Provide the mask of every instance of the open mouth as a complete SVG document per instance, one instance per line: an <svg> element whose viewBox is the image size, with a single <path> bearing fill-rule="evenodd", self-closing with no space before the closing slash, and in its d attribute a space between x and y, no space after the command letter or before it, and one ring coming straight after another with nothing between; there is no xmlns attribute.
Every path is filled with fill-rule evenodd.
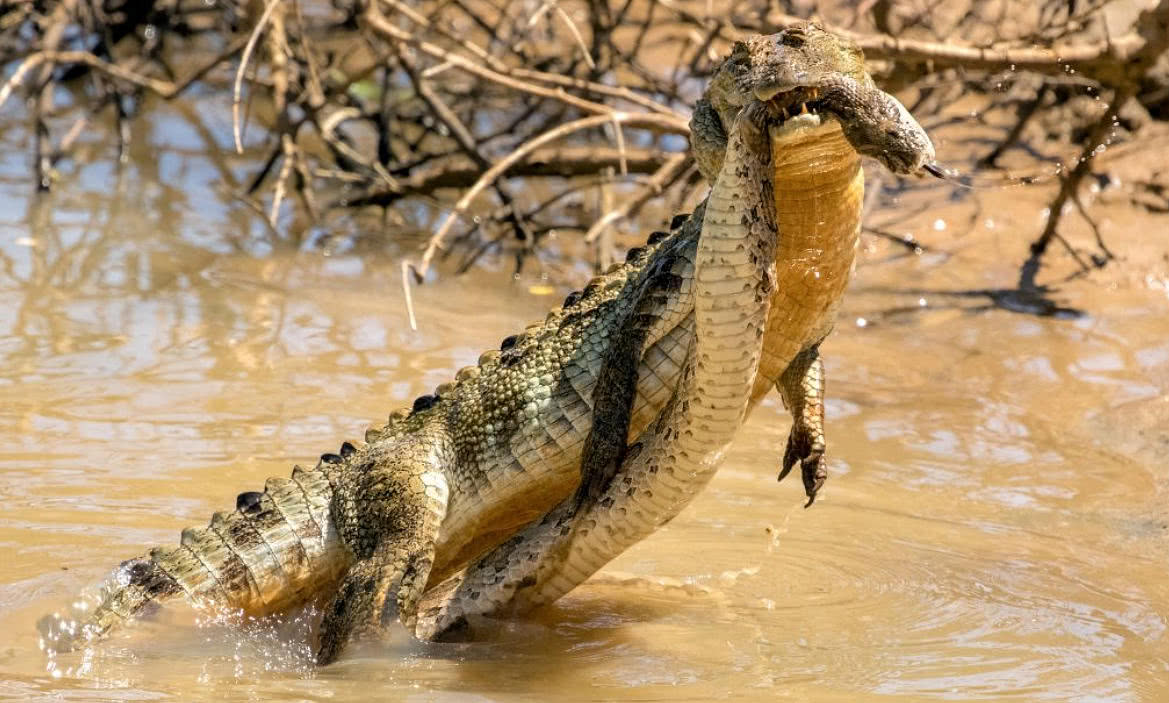
<svg viewBox="0 0 1169 703"><path fill-rule="evenodd" d="M820 92L818 88L812 87L797 87L786 90L778 90L770 94L756 92L756 97L767 107L769 112L781 123L798 116L807 115L819 116L821 111Z"/></svg>

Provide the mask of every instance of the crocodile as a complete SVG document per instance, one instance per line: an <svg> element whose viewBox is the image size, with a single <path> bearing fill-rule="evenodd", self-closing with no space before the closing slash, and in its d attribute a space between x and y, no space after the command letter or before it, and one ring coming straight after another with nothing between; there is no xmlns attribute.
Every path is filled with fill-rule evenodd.
<svg viewBox="0 0 1169 703"><path fill-rule="evenodd" d="M206 528L186 528L177 547L160 547L121 564L93 595L39 621L43 649L58 653L94 641L159 604L182 597L198 608L261 616L312 602L323 605L318 662L329 663L354 638L376 635L395 617L421 638L437 638L461 621L469 585L492 559L512 559L530 529L546 523L575 494L592 498L571 501L573 520L602 508L617 516L612 476L644 473L655 451L626 452L631 445L677 453L673 431L695 405L678 394L684 386L695 398L722 391L691 384L699 369L692 358L698 333L695 268L711 206L709 200L659 233L521 334L510 336L471 367L367 432L362 446L346 442L311 468L294 467L290 478L270 478L262 491L239 493L234 511L216 513ZM742 389L744 414L776 387L794 418L779 477L799 464L810 502L824 481L823 368L818 354L853 266L863 189L859 154L872 156L896 174L918 174L934 160L929 138L900 102L873 86L859 48L810 24L737 43L711 80L692 117L692 151L704 176L716 185L728 155L728 130L745 107L763 103L782 118L794 112L793 129L770 132L775 227L774 282L765 309L754 376ZM595 547L586 534L587 562L603 560L631 542ZM572 585L560 577L531 591L544 603ZM623 366L625 379L610 391L598 384L602 371ZM616 449L598 450L600 441L614 423L622 430ZM636 525L638 535L652 529L657 519ZM633 344L613 344L629 328ZM673 500L664 516L681 507Z"/></svg>

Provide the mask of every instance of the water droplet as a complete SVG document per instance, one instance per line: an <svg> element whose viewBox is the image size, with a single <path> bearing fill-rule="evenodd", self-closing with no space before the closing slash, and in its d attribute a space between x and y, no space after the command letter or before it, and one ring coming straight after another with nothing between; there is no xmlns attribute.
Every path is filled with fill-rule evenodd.
<svg viewBox="0 0 1169 703"><path fill-rule="evenodd" d="M935 231L944 231L946 228L946 223L943 219L939 219L934 220L933 227Z"/></svg>
<svg viewBox="0 0 1169 703"><path fill-rule="evenodd" d="M991 218L986 218L984 222L985 229L993 229L995 226L995 221Z"/></svg>
<svg viewBox="0 0 1169 703"><path fill-rule="evenodd" d="M144 38L147 40L153 40L156 35L156 27L151 24L147 24L144 29Z"/></svg>
<svg viewBox="0 0 1169 703"><path fill-rule="evenodd" d="M918 303L919 307L927 307L928 304L926 299L923 297L918 299Z"/></svg>
<svg viewBox="0 0 1169 703"><path fill-rule="evenodd" d="M868 320L862 317L858 317L856 320L857 327L863 328L868 325Z"/></svg>

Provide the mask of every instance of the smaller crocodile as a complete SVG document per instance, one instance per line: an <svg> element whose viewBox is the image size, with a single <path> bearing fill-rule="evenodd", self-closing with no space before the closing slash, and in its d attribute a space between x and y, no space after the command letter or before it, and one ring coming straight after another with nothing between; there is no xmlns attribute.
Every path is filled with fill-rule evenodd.
<svg viewBox="0 0 1169 703"><path fill-rule="evenodd" d="M796 128L770 135L775 222L774 283L765 311L757 370L747 388L693 387L684 378L700 369L692 355L699 329L696 266L711 214L706 203L649 242L539 322L482 357L480 361L368 434L362 447L347 442L310 469L296 467L290 478L270 478L262 492L240 493L233 511L215 514L207 527L184 529L179 545L122 563L97 597L39 622L44 648L59 652L97 639L156 604L182 596L199 608L262 615L313 602L325 603L317 661L327 664L355 637L376 636L395 617L422 638L438 636L459 621L458 610L484 592L458 588L475 582L484 564L512 558L525 535L568 497L586 491L589 500L576 500L575 516L605 510L624 537L606 541L602 529L568 546L566 555L543 563L573 572L524 591L533 605L553 598L675 513L705 482L709 473L656 475L637 496L608 495L628 477L644 476L679 449L672 430L689 421L695 398L745 392L747 412L775 387L795 417L780 476L799 464L810 499L824 480L823 371L817 348L829 330L853 264L864 187L858 153L870 154L896 173L917 173L934 158L929 139L898 101L873 87L858 48L812 25L738 43L710 83L692 118L692 147L702 172L714 184L725 170L729 137L744 107L766 102ZM624 331L644 338L631 346L613 343ZM636 459L622 445L658 448ZM511 602L502 589L482 602ZM716 284L703 285L704 296L721 292ZM718 436L738 429L732 421Z"/></svg>
<svg viewBox="0 0 1169 703"><path fill-rule="evenodd" d="M780 478L801 460L810 505L824 479L822 463L822 372L813 354L831 325L839 295L835 282L819 288L809 284L790 252L806 251L823 261L823 247L834 244L832 217L840 205L831 198L833 179L859 184L859 163L850 141L856 140L906 171L924 170L933 158L932 144L901 105L879 90L833 72L811 86L756 85L753 101L718 118L728 129L706 167L717 170L707 204L695 265L695 333L679 386L657 420L626 446L636 393L637 367L653 325L682 281L669 259L659 260L605 358L599 378L592 429L584 448L579 489L546 515L448 581L427 593L416 634L426 640L461 637L472 617L514 615L550 603L576 587L613 558L672 519L710 481L750 407L759 377L770 383L763 361L784 351L768 347L767 325L779 320L789 355L778 364L788 406L813 436L793 432ZM796 221L781 217L782 208L809 191L807 179L816 190ZM782 294L792 283L796 272L802 306ZM777 302L789 304L778 319L772 313ZM821 118L820 110L845 116L841 120ZM887 115L884 125L865 118Z"/></svg>

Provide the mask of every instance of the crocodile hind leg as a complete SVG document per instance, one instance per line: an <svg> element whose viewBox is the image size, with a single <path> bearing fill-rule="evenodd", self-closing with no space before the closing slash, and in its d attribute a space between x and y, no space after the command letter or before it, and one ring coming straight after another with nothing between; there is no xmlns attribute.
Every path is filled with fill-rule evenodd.
<svg viewBox="0 0 1169 703"><path fill-rule="evenodd" d="M796 464L800 464L803 483L808 499L805 508L812 504L828 475L825 458L824 407L824 370L817 344L802 351L789 365L776 384L785 405L793 417L793 424L788 440L778 480L783 480Z"/></svg>
<svg viewBox="0 0 1169 703"><path fill-rule="evenodd" d="M323 615L317 659L321 665L334 661L351 639L377 636L396 616L412 630L418 603L433 564L437 535L448 506L449 488L444 467L449 464L451 449L444 432L424 432L401 443L366 446L367 456L354 458L354 470L340 476L334 490L333 510L341 537L354 559Z"/></svg>

